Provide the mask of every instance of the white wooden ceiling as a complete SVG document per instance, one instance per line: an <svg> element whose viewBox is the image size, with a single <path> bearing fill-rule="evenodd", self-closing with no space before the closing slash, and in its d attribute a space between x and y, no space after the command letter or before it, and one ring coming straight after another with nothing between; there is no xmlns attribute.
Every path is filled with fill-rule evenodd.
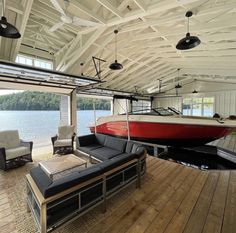
<svg viewBox="0 0 236 233"><path fill-rule="evenodd" d="M126 91L136 91L146 93L154 93L159 91L159 79L162 80L162 90L168 90L177 83L177 69L180 68L180 82L183 84L195 79L212 81L221 79L229 83L236 79L236 0L88 0L69 0L68 14L99 23L100 25L92 28L76 26L72 24L67 24L53 32L48 31L52 26L61 21L59 12L55 9L50 0L7 0L7 8L6 15L10 22L16 25L23 36L18 40L14 41L10 39L1 38L0 58L14 61L18 52L34 55L54 60L56 69L77 74L81 73L80 63L84 62L83 73L89 76L95 76L95 71L92 60L92 55L107 60L102 66L102 78L104 82L102 87ZM202 42L198 47L187 51L178 51L175 47L177 42L185 36L187 28L185 14L187 10L192 10L194 14L190 19L190 33L200 38ZM124 69L119 71L111 71L108 67L114 60L114 29L118 29L118 62L123 63ZM57 0L63 6L65 0Z"/></svg>

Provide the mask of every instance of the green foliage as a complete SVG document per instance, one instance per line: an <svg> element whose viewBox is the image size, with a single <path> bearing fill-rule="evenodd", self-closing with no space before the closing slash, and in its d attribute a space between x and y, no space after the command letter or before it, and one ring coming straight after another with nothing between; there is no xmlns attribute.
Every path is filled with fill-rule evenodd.
<svg viewBox="0 0 236 233"><path fill-rule="evenodd" d="M60 100L60 96L55 94L48 93L34 92L26 91L24 92L11 94L9 95L0 96L0 110L59 110ZM94 100L90 98L84 98L78 97L77 104L77 109L80 110L89 110L93 109L93 102ZM96 109L101 110L110 110L110 101L104 100L95 100L96 108Z"/></svg>
<svg viewBox="0 0 236 233"><path fill-rule="evenodd" d="M90 98L86 98L78 97L77 102L77 109L82 110L91 110L93 109L93 105L94 99ZM110 101L108 100L100 99L96 99L95 102L95 108L98 110L110 110Z"/></svg>

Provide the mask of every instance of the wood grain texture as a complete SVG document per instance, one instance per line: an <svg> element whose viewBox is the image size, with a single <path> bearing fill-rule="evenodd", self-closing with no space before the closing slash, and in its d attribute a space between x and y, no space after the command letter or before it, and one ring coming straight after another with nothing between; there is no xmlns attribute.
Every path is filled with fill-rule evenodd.
<svg viewBox="0 0 236 233"><path fill-rule="evenodd" d="M130 188L129 195L124 199L121 192L117 197L109 199L107 212L103 214L100 210L93 210L84 216L62 228L57 232L70 233L80 232L83 233L147 233L211 233L235 233L236 225L236 171L202 171L183 166L175 163L148 156L147 159L147 172L143 178L141 189ZM26 172L22 168L11 172L17 176L17 178L9 177L8 182L5 182L6 173L0 171L0 177L1 185L6 188L0 190L0 233L7 233L11 232L17 233L17 220L10 198L10 192L13 187L13 183L22 179ZM100 216L95 220L86 225L86 222L93 211ZM77 221L82 221L83 225L77 226ZM25 204L25 213L27 212ZM18 232L25 233L22 230ZM30 216L31 214L25 216Z"/></svg>

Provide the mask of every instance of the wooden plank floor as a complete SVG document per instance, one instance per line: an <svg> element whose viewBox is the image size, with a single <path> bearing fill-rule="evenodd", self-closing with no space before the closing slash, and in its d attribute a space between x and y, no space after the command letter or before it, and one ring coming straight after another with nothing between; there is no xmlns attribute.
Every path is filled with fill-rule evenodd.
<svg viewBox="0 0 236 233"><path fill-rule="evenodd" d="M201 171L182 166L177 164L151 157L149 156L147 166L147 173L141 189L135 193L118 207L114 209L112 213L93 226L88 232L91 233L100 232L139 233L143 232L148 233L198 233L202 232L213 233L223 232L224 233L236 233L236 171Z"/></svg>
<svg viewBox="0 0 236 233"><path fill-rule="evenodd" d="M236 233L236 171L202 171L190 168L174 163L148 156L147 161L147 172L143 180L141 189L133 189L132 194L127 198L118 204L114 204L112 210L108 211L97 221L90 225L86 231L77 231L75 232L98 233L166 233ZM0 180L1 189L0 194L0 233L17 232L14 223L14 216L9 205L7 194L4 190L4 181ZM62 229L60 232L67 232Z"/></svg>
<svg viewBox="0 0 236 233"><path fill-rule="evenodd" d="M5 186L5 183L2 177L0 177L0 233L15 233L17 232L16 229L14 218L9 202L8 197Z"/></svg>

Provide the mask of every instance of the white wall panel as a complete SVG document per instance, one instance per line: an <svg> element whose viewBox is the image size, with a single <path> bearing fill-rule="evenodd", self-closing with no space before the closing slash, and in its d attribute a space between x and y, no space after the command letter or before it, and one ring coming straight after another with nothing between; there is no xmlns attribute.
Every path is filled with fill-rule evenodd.
<svg viewBox="0 0 236 233"><path fill-rule="evenodd" d="M182 102L183 98L190 97L214 97L215 99L214 109L216 113L218 113L223 117L227 117L230 115L236 115L236 90L231 90L229 91L213 92L194 94L185 94L181 96L183 97L172 97L160 98L156 97L153 102L153 107L173 107L181 111L182 109Z"/></svg>

